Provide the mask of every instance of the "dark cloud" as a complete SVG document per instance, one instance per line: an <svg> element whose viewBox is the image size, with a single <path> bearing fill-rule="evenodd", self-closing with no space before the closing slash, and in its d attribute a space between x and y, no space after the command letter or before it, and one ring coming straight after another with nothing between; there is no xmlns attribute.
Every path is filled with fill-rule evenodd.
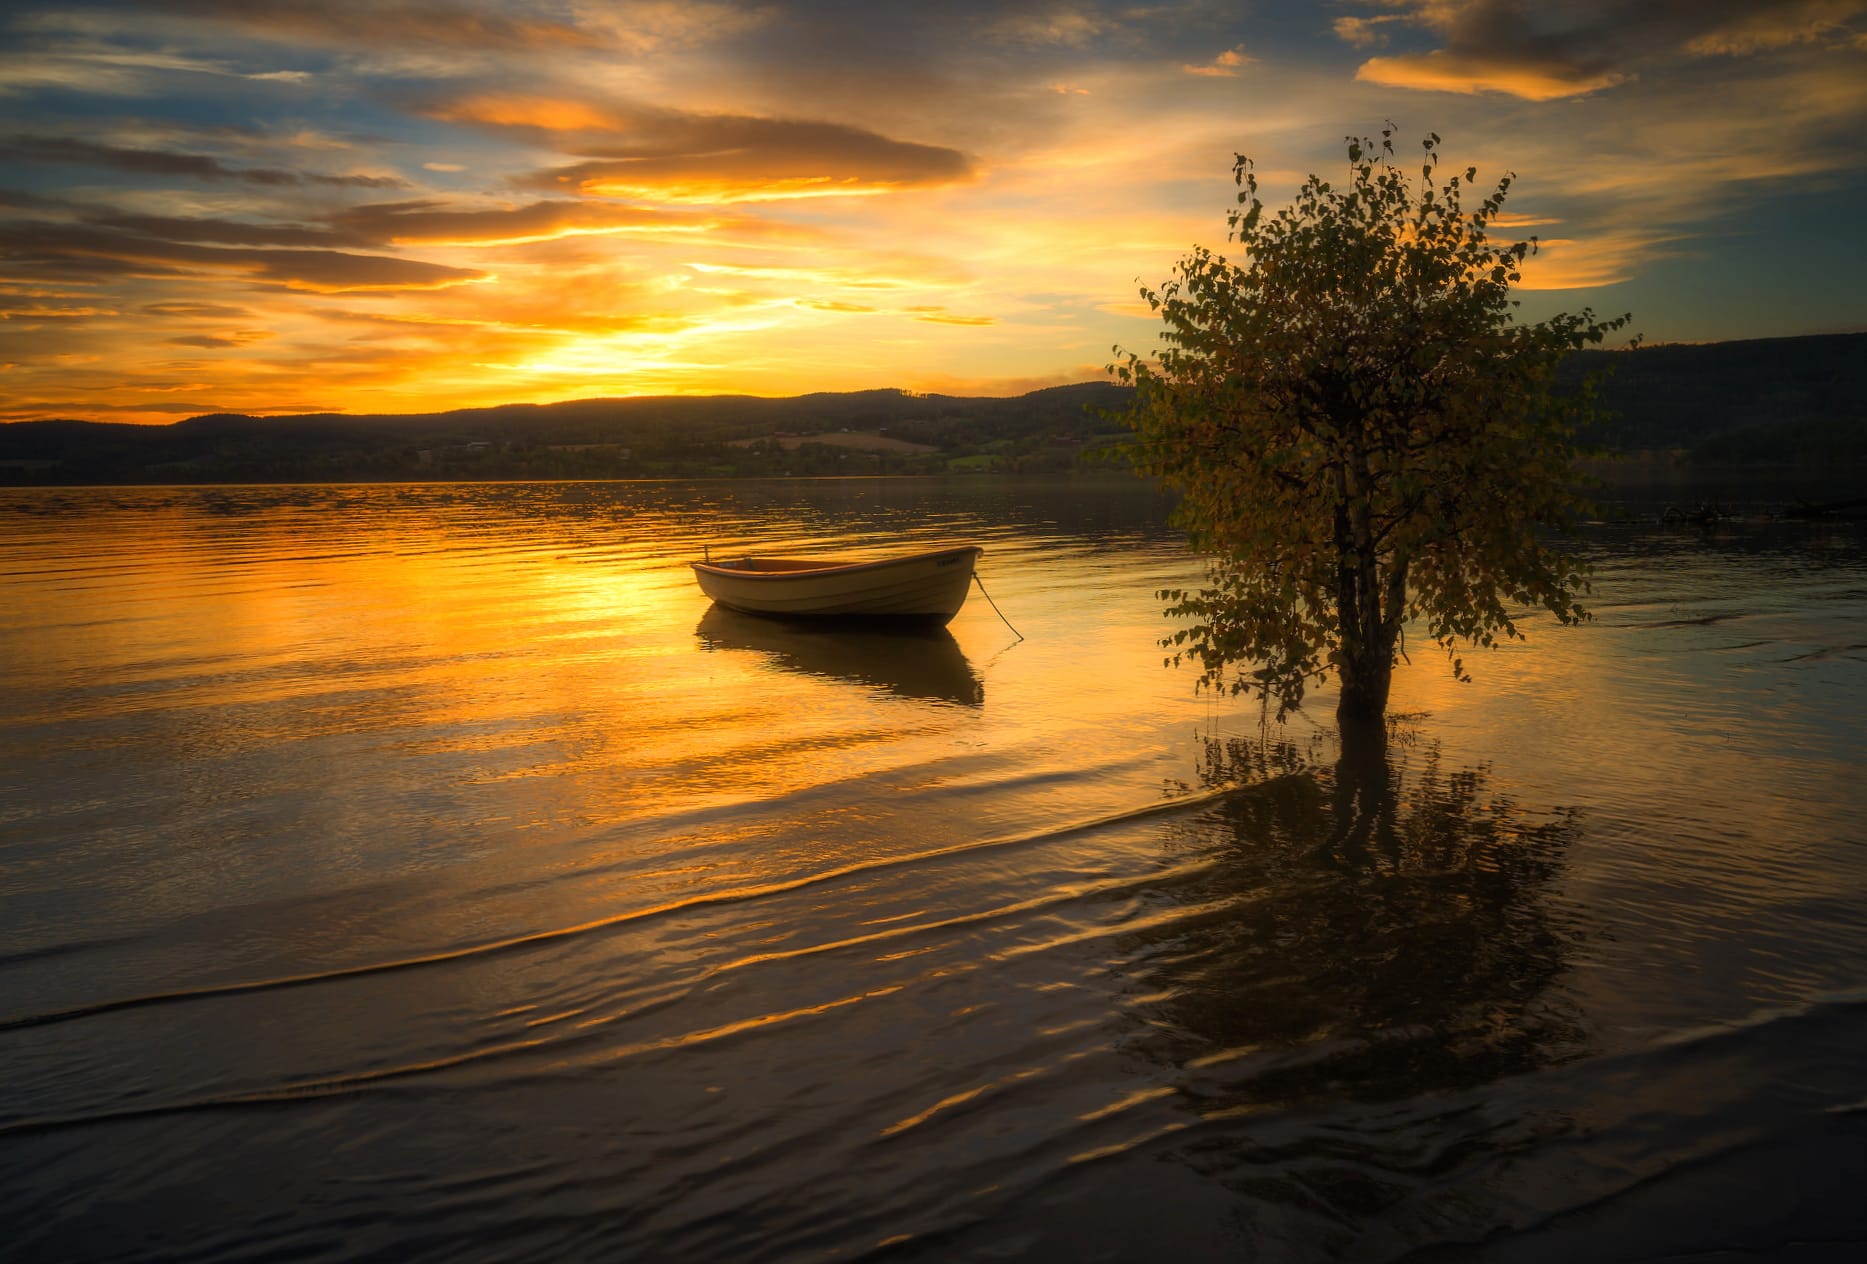
<svg viewBox="0 0 1867 1264"><path fill-rule="evenodd" d="M153 175L180 176L206 180L232 180L264 186L318 185L366 188L388 188L407 187L399 178L353 175L328 175L267 168L231 168L212 156L163 150L136 149L105 145L70 137L43 135L14 135L0 140L0 158L24 162L84 165Z"/></svg>
<svg viewBox="0 0 1867 1264"><path fill-rule="evenodd" d="M167 345L190 347L204 349L217 349L236 348L247 345L256 340L252 337L231 336L227 337L203 335L170 338L165 340Z"/></svg>
<svg viewBox="0 0 1867 1264"><path fill-rule="evenodd" d="M39 211L60 208L63 204L55 200L17 190L0 189L0 208L12 210L28 210Z"/></svg>
<svg viewBox="0 0 1867 1264"><path fill-rule="evenodd" d="M349 175L306 174L301 177L304 182L310 184L367 189L395 189L408 187L407 182L399 177L383 176Z"/></svg>
<svg viewBox="0 0 1867 1264"><path fill-rule="evenodd" d="M649 331L663 332L688 327L693 322L686 318L655 313L615 310L611 305L619 292L613 288L591 298L600 311L581 311L560 301L519 300L501 306L496 314L466 319L438 319L420 315L397 315L330 308L312 310L311 315L333 323L362 327L364 331L349 335L348 346L360 339L398 339L417 337L457 348L468 338L485 339L488 346L498 346L511 337L551 339L561 335L602 336Z"/></svg>
<svg viewBox="0 0 1867 1264"><path fill-rule="evenodd" d="M93 419L97 415L123 414L128 415L155 413L179 416L199 415L215 411L211 402L179 403L175 402L129 403L98 402L88 398L81 406L75 405L68 399L12 399L0 405L0 422L45 420L55 418Z"/></svg>
<svg viewBox="0 0 1867 1264"><path fill-rule="evenodd" d="M602 46L602 37L574 23L547 16L532 16L525 4L431 0L259 0L127 0L132 4L167 16L186 15L270 34L349 47L384 44L494 50L548 49Z"/></svg>
<svg viewBox="0 0 1867 1264"><path fill-rule="evenodd" d="M169 318L201 318L214 319L245 318L251 316L249 309L227 305L192 302L161 302L144 305L141 309L144 313Z"/></svg>
<svg viewBox="0 0 1867 1264"><path fill-rule="evenodd" d="M597 232L627 228L696 227L715 222L717 216L679 213L567 200L548 200L512 208L459 210L431 200L365 205L339 213L333 220L345 231L372 242L492 242L556 235L576 231Z"/></svg>
<svg viewBox="0 0 1867 1264"><path fill-rule="evenodd" d="M399 258L324 250L251 249L180 242L84 225L36 222L0 223L0 250L10 259L38 266L41 275L83 275L101 273L123 276L178 275L191 271L230 271L243 274L255 281L295 289L329 292L364 289L432 289L483 278L479 271Z"/></svg>
<svg viewBox="0 0 1867 1264"><path fill-rule="evenodd" d="M178 175L209 179L235 178L236 173L213 158L204 155L122 148L97 144L75 138L52 136L16 135L0 140L0 158L31 162L90 165L149 174ZM290 173L248 172L245 177L259 183L283 182L273 176L289 177Z"/></svg>
<svg viewBox="0 0 1867 1264"><path fill-rule="evenodd" d="M1269 57L1267 27L1287 36L1293 53L1311 58L1318 27L1314 4L1272 4L1191 0L1139 3L1130 0L806 0L756 6L764 21L709 44L710 57L730 75L733 108L756 113L847 121L877 133L957 148L1007 166L1022 153L1044 149L1083 120L1092 94L1100 104L1149 83L1157 72L1189 62L1205 62L1249 36L1253 52ZM1143 127L1154 114L1137 102L1130 123ZM1165 95L1168 90L1155 85L1142 90Z"/></svg>
<svg viewBox="0 0 1867 1264"><path fill-rule="evenodd" d="M702 190L708 197L882 189L958 183L974 179L972 162L957 149L896 139L842 123L730 114L703 115L639 108L568 105L555 115L552 103L531 103L531 108L496 99L464 102L436 110L437 115L499 131L518 131L586 161L537 173L527 181L533 186L650 195L658 191ZM555 128L537 120L563 117L572 125Z"/></svg>
<svg viewBox="0 0 1867 1264"><path fill-rule="evenodd" d="M0 320L39 322L44 321L87 321L103 316L116 316L121 314L112 309L80 304L68 301L63 306L59 303L0 296Z"/></svg>
<svg viewBox="0 0 1867 1264"><path fill-rule="evenodd" d="M285 224L272 224L203 218L109 215L90 218L90 223L135 235L171 241L246 246L319 247L325 248L369 245L375 240L345 230Z"/></svg>
<svg viewBox="0 0 1867 1264"><path fill-rule="evenodd" d="M431 289L483 279L486 274L477 270L385 256L361 255L330 251L245 251L243 261L256 265L256 278L292 288L331 292L370 289Z"/></svg>
<svg viewBox="0 0 1867 1264"><path fill-rule="evenodd" d="M1578 95L1624 82L1652 60L1753 53L1807 42L1861 43L1859 25L1867 0L1582 0L1558 5L1516 0L1391 0L1378 12L1338 18L1335 29L1346 41L1363 46L1386 44L1402 26L1424 29L1440 38L1438 48L1370 57L1357 77L1398 86L1455 91L1496 90L1535 100Z"/></svg>

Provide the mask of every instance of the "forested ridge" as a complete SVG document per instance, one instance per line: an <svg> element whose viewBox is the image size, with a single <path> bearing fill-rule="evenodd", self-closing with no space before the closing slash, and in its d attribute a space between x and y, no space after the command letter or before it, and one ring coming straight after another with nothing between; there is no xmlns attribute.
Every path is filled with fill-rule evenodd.
<svg viewBox="0 0 1867 1264"><path fill-rule="evenodd" d="M0 484L29 484L528 478L691 477L953 472L1056 472L1094 463L1124 436L1110 416L1126 406L1129 390L1108 382L1089 382L1005 398L928 395L882 390L775 398L728 396L644 397L510 405L414 415L199 416L162 427L52 419L0 425ZM1615 452L1663 452L1702 462L1829 465L1867 462L1867 333L1581 352L1567 366L1572 383L1597 370L1609 369L1602 390L1610 418L1583 442Z"/></svg>

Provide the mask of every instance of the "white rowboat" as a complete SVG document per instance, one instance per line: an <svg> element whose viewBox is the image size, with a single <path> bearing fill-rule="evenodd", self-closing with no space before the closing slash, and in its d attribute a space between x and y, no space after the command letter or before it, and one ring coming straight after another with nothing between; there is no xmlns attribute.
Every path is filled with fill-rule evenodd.
<svg viewBox="0 0 1867 1264"><path fill-rule="evenodd" d="M754 557L691 563L699 586L715 603L747 613L788 617L911 621L944 625L957 613L967 597L980 547L966 544L903 557L862 562Z"/></svg>

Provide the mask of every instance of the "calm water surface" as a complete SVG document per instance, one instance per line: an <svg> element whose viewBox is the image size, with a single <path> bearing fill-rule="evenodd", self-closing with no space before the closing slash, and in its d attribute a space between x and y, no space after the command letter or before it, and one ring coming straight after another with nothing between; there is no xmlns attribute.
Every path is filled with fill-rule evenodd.
<svg viewBox="0 0 1867 1264"><path fill-rule="evenodd" d="M1338 769L1327 695L1287 726L1203 697L1159 661L1157 588L1198 577L1156 500L1139 484L842 482L0 491L0 1254L10 1259L1138 1259L1642 1258L1726 1249L1787 1259L1859 1258L1867 1183L1867 545L1861 526L1595 527L1596 623L1574 630L1530 620L1530 643L1475 658L1476 684L1457 685L1427 645L1397 684L1398 731L1385 771ZM708 608L685 565L708 547L877 552L906 539L980 542L983 579L1023 641L976 595L945 633L909 638L799 631Z"/></svg>

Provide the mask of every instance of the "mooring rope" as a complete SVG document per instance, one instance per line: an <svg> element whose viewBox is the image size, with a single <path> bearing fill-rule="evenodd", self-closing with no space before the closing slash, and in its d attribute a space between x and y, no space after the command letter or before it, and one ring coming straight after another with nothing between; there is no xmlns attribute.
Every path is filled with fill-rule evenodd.
<svg viewBox="0 0 1867 1264"><path fill-rule="evenodd" d="M1019 641L1025 639L1003 614L984 586L983 582L975 571L973 575L974 582L978 584L981 592L1008 629L1012 631Z"/></svg>

